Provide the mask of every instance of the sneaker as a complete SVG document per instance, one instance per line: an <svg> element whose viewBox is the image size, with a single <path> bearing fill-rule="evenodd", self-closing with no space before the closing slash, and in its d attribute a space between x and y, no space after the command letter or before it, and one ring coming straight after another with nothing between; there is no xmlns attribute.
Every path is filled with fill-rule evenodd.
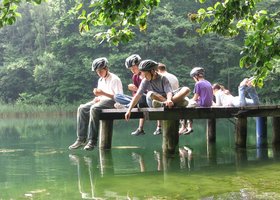
<svg viewBox="0 0 280 200"><path fill-rule="evenodd" d="M193 100L191 100L187 103L189 104L185 107L189 108L193 108L197 107L197 102Z"/></svg>
<svg viewBox="0 0 280 200"><path fill-rule="evenodd" d="M162 134L162 132L161 128L157 128L154 132L153 135L158 135Z"/></svg>
<svg viewBox="0 0 280 200"><path fill-rule="evenodd" d="M164 105L164 103L157 100L153 100L152 103L153 108L157 108L165 106Z"/></svg>
<svg viewBox="0 0 280 200"><path fill-rule="evenodd" d="M142 130L138 128L137 127L136 131L135 131L130 134L136 136L140 135L144 135L145 133L143 129Z"/></svg>
<svg viewBox="0 0 280 200"><path fill-rule="evenodd" d="M125 109L126 108L125 105L123 105L117 102L117 103L114 104L114 107L117 109Z"/></svg>
<svg viewBox="0 0 280 200"><path fill-rule="evenodd" d="M89 141L84 148L84 150L90 151L94 149L96 146L96 142L92 141L94 140L89 140Z"/></svg>
<svg viewBox="0 0 280 200"><path fill-rule="evenodd" d="M68 147L70 150L77 149L85 145L86 144L86 140L83 140L77 139L73 144Z"/></svg>

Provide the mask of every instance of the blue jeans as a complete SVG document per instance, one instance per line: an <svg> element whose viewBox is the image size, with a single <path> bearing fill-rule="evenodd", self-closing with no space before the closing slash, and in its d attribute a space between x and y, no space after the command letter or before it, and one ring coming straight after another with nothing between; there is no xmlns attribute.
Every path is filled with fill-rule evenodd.
<svg viewBox="0 0 280 200"><path fill-rule="evenodd" d="M238 89L239 96L239 100L240 106L253 105L258 105L260 104L258 95L255 88L256 87L241 86ZM246 94L248 94L250 98L250 99L245 98Z"/></svg>
<svg viewBox="0 0 280 200"><path fill-rule="evenodd" d="M123 105L128 108L132 100L132 97L128 95L122 94L117 94L114 96L114 100L119 103ZM138 103L139 107L147 107L146 99L146 95L144 93L140 99Z"/></svg>

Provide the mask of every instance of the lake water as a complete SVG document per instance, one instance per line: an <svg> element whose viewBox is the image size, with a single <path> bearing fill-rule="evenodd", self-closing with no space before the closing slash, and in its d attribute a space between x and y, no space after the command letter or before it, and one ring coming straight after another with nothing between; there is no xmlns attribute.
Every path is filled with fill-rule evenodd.
<svg viewBox="0 0 280 200"><path fill-rule="evenodd" d="M130 132L137 128L138 120L131 120L130 122L114 121L114 128L112 149L104 151L95 150L91 152L87 152L81 149L74 151L68 150L68 146L75 141L76 117L52 117L54 118L18 119L1 119L0 124L0 200L31 199L49 200L104 199L200 199L208 200L220 199L280 199L280 151L269 144L268 148L258 150L255 146L255 124L254 119L249 119L247 149L236 149L234 141L234 121L224 120L217 120L217 142L213 145L206 145L206 120L194 120L194 132L188 136L180 136L179 151L173 156L163 156L161 147L162 137L152 135L155 128L155 121L150 121L145 124L146 135L140 136L131 136ZM271 142L271 128L270 119L268 119L268 141Z"/></svg>

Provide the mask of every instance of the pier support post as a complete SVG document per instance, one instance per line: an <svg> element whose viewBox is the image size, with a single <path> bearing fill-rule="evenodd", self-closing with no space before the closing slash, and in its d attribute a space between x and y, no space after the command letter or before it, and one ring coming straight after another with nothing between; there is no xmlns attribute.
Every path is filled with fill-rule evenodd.
<svg viewBox="0 0 280 200"><path fill-rule="evenodd" d="M99 160L100 168L99 166L101 176L103 177L104 176L110 174L110 175L114 173L114 168L112 156L112 152L109 150L110 151L103 150L105 149L100 149L99 152Z"/></svg>
<svg viewBox="0 0 280 200"><path fill-rule="evenodd" d="M206 132L207 142L210 143L215 143L216 141L216 119L214 118L210 119L208 119L207 122L207 134Z"/></svg>
<svg viewBox="0 0 280 200"><path fill-rule="evenodd" d="M178 132L179 128L179 120L162 120L163 135L162 144L163 153L166 154L174 154L179 142L179 136Z"/></svg>
<svg viewBox="0 0 280 200"><path fill-rule="evenodd" d="M272 120L272 143L273 145L280 144L280 117L273 117Z"/></svg>
<svg viewBox="0 0 280 200"><path fill-rule="evenodd" d="M113 120L102 120L100 121L99 136L99 148L102 149L111 149L112 140L113 126Z"/></svg>
<svg viewBox="0 0 280 200"><path fill-rule="evenodd" d="M237 117L236 128L235 143L237 147L246 148L247 132L247 118L245 117L239 117L238 119Z"/></svg>
<svg viewBox="0 0 280 200"><path fill-rule="evenodd" d="M267 118L265 117L256 117L256 142L257 148L262 148L267 147Z"/></svg>
<svg viewBox="0 0 280 200"><path fill-rule="evenodd" d="M208 161L211 166L213 166L217 165L217 153L216 144L214 143L209 143L208 141L207 146L207 155Z"/></svg>

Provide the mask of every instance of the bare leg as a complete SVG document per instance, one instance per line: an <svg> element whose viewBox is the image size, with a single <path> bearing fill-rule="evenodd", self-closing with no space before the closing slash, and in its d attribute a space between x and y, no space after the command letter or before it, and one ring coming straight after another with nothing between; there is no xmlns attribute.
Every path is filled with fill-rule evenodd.
<svg viewBox="0 0 280 200"><path fill-rule="evenodd" d="M190 93L190 89L187 87L182 87L180 91L173 95L175 96L172 97L172 101L175 103L182 101L183 101L186 96Z"/></svg>
<svg viewBox="0 0 280 200"><path fill-rule="evenodd" d="M140 118L139 121L139 129L143 130L144 124L144 120L145 122L144 118Z"/></svg>

